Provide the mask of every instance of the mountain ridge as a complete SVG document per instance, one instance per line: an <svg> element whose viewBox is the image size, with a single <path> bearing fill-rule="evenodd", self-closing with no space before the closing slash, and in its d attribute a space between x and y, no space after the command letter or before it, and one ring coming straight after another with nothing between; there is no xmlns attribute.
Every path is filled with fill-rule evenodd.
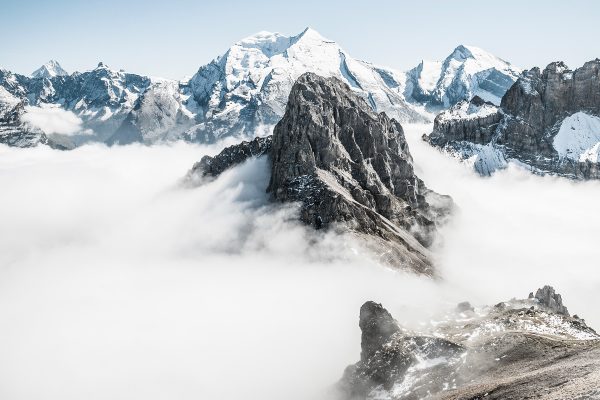
<svg viewBox="0 0 600 400"><path fill-rule="evenodd" d="M34 78L4 70L0 71L0 86L32 106L50 103L72 112L82 120L82 130L87 134L75 134L70 138L75 145L96 141L117 144L140 142L148 144L181 139L194 142L211 143L228 136L252 138L258 130L274 126L283 115L289 92L296 78L306 72L313 72L326 77L336 76L361 95L376 112L383 112L402 122L426 122L434 117L412 95L421 81L410 82L409 74L353 58L334 41L325 38L312 28L307 28L293 37L264 31L238 40L228 50L197 70L191 78L179 81L152 77L114 70L102 63L92 70L69 74L41 73ZM470 96L469 83L459 82L456 96Z"/></svg>

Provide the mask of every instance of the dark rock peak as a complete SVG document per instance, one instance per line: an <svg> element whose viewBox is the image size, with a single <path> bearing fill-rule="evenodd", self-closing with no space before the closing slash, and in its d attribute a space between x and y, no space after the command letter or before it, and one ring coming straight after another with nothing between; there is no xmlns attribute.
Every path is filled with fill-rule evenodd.
<svg viewBox="0 0 600 400"><path fill-rule="evenodd" d="M558 314L569 316L568 309L563 305L562 298L560 294L556 293L554 288L547 285L537 290L534 297L538 300L539 303L551 311Z"/></svg>
<svg viewBox="0 0 600 400"><path fill-rule="evenodd" d="M272 138L261 138L229 147L216 157L206 157L194 166L189 176L216 176L229 167L240 163L250 157L269 155L271 159L271 175L268 191L275 201L300 203L300 220L317 229L341 228L361 237L367 246L382 256L381 261L386 264L430 275L434 274L428 250L424 247L432 242L436 229L436 223L443 220L449 213L452 205L451 199L428 190L414 172L410 153L400 124L383 113L378 114L346 84L335 78L324 78L308 72L301 76L292 87L284 116L276 126Z"/></svg>
<svg viewBox="0 0 600 400"><path fill-rule="evenodd" d="M443 358L449 360L460 355L464 350L463 346L444 339L428 336L417 336L404 334L389 312L380 304L368 300L360 309L359 324L362 332L361 341L361 361L347 368L341 381L339 387L346 398L365 398L372 389L379 387L390 390L394 383L401 382L411 366L421 362Z"/></svg>
<svg viewBox="0 0 600 400"><path fill-rule="evenodd" d="M359 326L362 332L361 345L361 360L364 362L374 355L394 334L400 331L400 328L389 312L382 306L382 305L369 300L360 307Z"/></svg>
<svg viewBox="0 0 600 400"><path fill-rule="evenodd" d="M418 206L418 183L414 175L411 156L400 124L383 113L376 115L364 100L353 93L347 85L334 78L327 79L308 72L300 77L292 89L285 115L274 131L274 169L271 181L271 188L277 198L279 189L288 180L297 176L315 174L318 169L327 170L338 169L353 175L360 181L367 182L379 193L390 192L410 203L414 206ZM388 171L380 170L391 163L392 168ZM296 168L289 168L291 163Z"/></svg>
<svg viewBox="0 0 600 400"><path fill-rule="evenodd" d="M300 201L303 205L301 216L303 221L318 228L341 222L349 223L355 231L378 235L387 240L392 240L398 229L390 226L390 222L403 230L410 230L422 244L430 245L435 228L434 219L448 210L451 201L428 190L414 172L410 153L400 124L383 113L375 114L365 100L354 93L346 84L335 78L325 78L307 72L297 80L291 91L284 116L274 129L272 156L272 174L268 190L277 201ZM427 196L435 196L446 205L434 210L427 201Z"/></svg>

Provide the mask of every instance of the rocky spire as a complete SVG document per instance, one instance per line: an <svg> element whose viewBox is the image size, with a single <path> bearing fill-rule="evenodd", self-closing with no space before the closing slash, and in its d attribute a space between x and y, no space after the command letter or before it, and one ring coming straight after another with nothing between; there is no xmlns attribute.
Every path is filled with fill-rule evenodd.
<svg viewBox="0 0 600 400"><path fill-rule="evenodd" d="M537 290L534 297L538 300L539 303L555 313L564 315L569 316L568 309L563 304L561 295L555 292L555 290L552 286L545 285L544 287Z"/></svg>

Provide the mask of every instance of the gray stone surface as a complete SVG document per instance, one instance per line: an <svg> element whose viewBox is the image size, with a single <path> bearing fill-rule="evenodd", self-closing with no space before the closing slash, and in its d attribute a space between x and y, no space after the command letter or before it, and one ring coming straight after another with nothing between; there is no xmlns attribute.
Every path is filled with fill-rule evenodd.
<svg viewBox="0 0 600 400"><path fill-rule="evenodd" d="M272 175L268 189L276 200L286 202L301 202L301 220L319 229L341 222L358 232L378 237L408 250L397 252L398 260L422 270L428 256L422 248L431 244L436 230L436 222L442 220L450 211L453 203L449 197L439 195L429 190L414 172L412 159L400 124L383 113L377 114L345 84L334 78L325 78L309 73L301 76L295 84L290 95L285 115L274 129L272 152Z"/></svg>

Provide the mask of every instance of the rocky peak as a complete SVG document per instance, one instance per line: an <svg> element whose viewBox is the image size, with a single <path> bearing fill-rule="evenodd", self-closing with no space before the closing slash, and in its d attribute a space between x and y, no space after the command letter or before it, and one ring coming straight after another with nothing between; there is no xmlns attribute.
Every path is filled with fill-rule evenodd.
<svg viewBox="0 0 600 400"><path fill-rule="evenodd" d="M451 199L429 190L415 174L410 153L400 124L383 113L376 114L364 99L351 90L349 86L336 78L325 78L308 72L300 77L292 87L284 116L275 128L272 139L260 138L228 148L215 157L206 157L194 166L189 176L214 176L250 157L269 155L271 159L271 176L268 190L273 200L280 202L293 202L300 205L299 216L303 222L317 229L343 230L359 237L362 243L381 256L380 262L430 275L434 274L429 252L425 247L432 243L438 224L447 217L452 207Z"/></svg>
<svg viewBox="0 0 600 400"><path fill-rule="evenodd" d="M436 220L449 211L451 200L428 190L414 172L410 153L400 124L383 113L377 115L365 101L350 89L348 85L335 78L325 78L307 72L297 80L291 91L284 116L274 129L272 151L272 174L268 190L277 201L301 202L301 220L318 229L342 223L357 232L378 236L387 241L395 242L411 249L409 253L422 253L420 246L411 239L412 234L423 246L432 243ZM401 257L396 261L422 266L421 262ZM445 204L439 208L430 206L427 197L438 199L433 204Z"/></svg>
<svg viewBox="0 0 600 400"><path fill-rule="evenodd" d="M399 326L388 311L382 305L369 300L360 307L359 326L362 332L361 345L361 360L366 361L373 356L375 352L381 348L384 344L390 340L391 336L400 330Z"/></svg>
<svg viewBox="0 0 600 400"><path fill-rule="evenodd" d="M560 294L556 293L554 288L550 286L546 285L536 291L535 296L530 295L530 297L537 299L539 303L553 312L567 316L569 316L568 309L563 305L562 298Z"/></svg>

